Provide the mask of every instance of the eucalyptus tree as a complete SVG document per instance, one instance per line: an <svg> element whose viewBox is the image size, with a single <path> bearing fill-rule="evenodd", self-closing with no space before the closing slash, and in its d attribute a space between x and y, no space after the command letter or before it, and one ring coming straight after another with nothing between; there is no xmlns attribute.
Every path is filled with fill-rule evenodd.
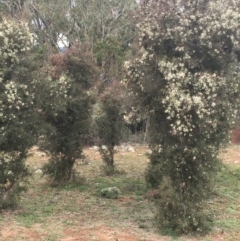
<svg viewBox="0 0 240 241"><path fill-rule="evenodd" d="M0 11L5 14L18 19L22 18L22 17L24 10L24 5L26 1L27 0L1 0L0 3Z"/></svg>
<svg viewBox="0 0 240 241"><path fill-rule="evenodd" d="M132 16L134 11L136 10L138 6L134 0L119 0L121 1L114 0L110 1L84 0L76 0L74 6L71 10L71 16L75 25L75 33L78 40L89 42L95 56L97 64L100 67L101 71L100 79L107 82L111 82L115 79L119 79L121 75L121 69L122 63L129 48L129 46L133 41L136 34Z"/></svg>
<svg viewBox="0 0 240 241"><path fill-rule="evenodd" d="M76 23L78 33L80 39L85 39L90 42L94 45L97 41L102 40L102 41L109 37L115 37L120 40L121 44L128 44L132 38L132 34L128 33L132 31L133 26L131 21L131 17L130 13L135 10L136 6L136 2L133 0L129 1L123 0L118 1L114 0L110 1L85 0L81 1L80 0L76 0L73 8L72 9L72 16Z"/></svg>
<svg viewBox="0 0 240 241"><path fill-rule="evenodd" d="M106 1L90 0L74 0L69 1L59 0L57 2L52 0L4 0L0 2L0 9L13 18L22 19L28 21L31 27L31 31L34 33L35 43L47 50L49 54L59 52L63 48L68 49L77 42L83 43L88 41L90 49L93 53L96 63L101 70L100 79L108 83L121 78L121 69L123 61L129 49L129 44L131 44L133 39L136 34L132 16L138 5L135 0Z"/></svg>

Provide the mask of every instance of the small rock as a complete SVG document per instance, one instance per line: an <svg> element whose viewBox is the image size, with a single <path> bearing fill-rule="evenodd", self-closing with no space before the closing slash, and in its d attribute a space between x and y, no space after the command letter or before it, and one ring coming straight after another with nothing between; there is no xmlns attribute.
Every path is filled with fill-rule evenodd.
<svg viewBox="0 0 240 241"><path fill-rule="evenodd" d="M38 151L40 152L37 153L39 157L45 157L47 154L43 152Z"/></svg>
<svg viewBox="0 0 240 241"><path fill-rule="evenodd" d="M135 149L131 146L129 146L127 150L130 152L135 152Z"/></svg>
<svg viewBox="0 0 240 241"><path fill-rule="evenodd" d="M38 146L33 146L33 147L29 149L29 153L32 153L39 150Z"/></svg>
<svg viewBox="0 0 240 241"><path fill-rule="evenodd" d="M118 188L114 186L114 187L105 188L101 190L101 196L104 197L111 199L114 199L119 198L120 194L121 196L121 192Z"/></svg>
<svg viewBox="0 0 240 241"><path fill-rule="evenodd" d="M99 150L99 147L98 146L94 146L90 149L97 150Z"/></svg>
<svg viewBox="0 0 240 241"><path fill-rule="evenodd" d="M43 171L40 169L38 169L34 172L37 174L43 174Z"/></svg>
<svg viewBox="0 0 240 241"><path fill-rule="evenodd" d="M120 146L122 151L127 151L128 150L128 146L123 144Z"/></svg>
<svg viewBox="0 0 240 241"><path fill-rule="evenodd" d="M152 152L153 151L149 150L148 149L147 154L152 154Z"/></svg>

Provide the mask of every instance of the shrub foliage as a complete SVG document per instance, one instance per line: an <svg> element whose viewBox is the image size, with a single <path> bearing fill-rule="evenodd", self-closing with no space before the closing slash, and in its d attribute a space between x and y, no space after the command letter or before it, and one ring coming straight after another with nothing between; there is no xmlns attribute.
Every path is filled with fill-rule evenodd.
<svg viewBox="0 0 240 241"><path fill-rule="evenodd" d="M103 96L101 100L102 106L102 114L97 120L98 131L100 140L99 150L102 158L104 162L103 170L106 174L110 175L114 173L114 169L115 165L114 160L115 146L119 144L121 138L123 123L123 116L121 112L121 106L120 102L117 97L115 97L111 94L108 93Z"/></svg>
<svg viewBox="0 0 240 241"><path fill-rule="evenodd" d="M91 108L93 99L89 90L92 86L94 79L94 69L91 64L91 60L81 47L82 46L75 46L69 51L55 55L51 59L50 65L52 69L52 73L45 83L45 91L42 103L42 115L46 125L46 131L44 135L43 147L50 152L51 156L49 163L44 166L44 173L50 176L55 181L61 182L68 181L73 176L73 167L76 159L81 158L84 140L89 131L89 127L91 120Z"/></svg>
<svg viewBox="0 0 240 241"><path fill-rule="evenodd" d="M238 69L239 35L239 22L240 16L237 8L218 1L205 1L201 0L187 1L150 1L143 2L141 12L141 20L138 25L139 57L133 61L125 63L127 74L127 82L129 90L134 96L136 101L150 118L150 145L152 152L149 165L146 174L146 180L152 187L159 188L161 197L157 202L158 208L157 220L161 230L169 229L178 233L193 232L204 232L209 230L211 226L211 216L203 209L212 189L212 182L218 166L218 152L220 148L227 139L231 126L238 101L239 93L239 73Z"/></svg>
<svg viewBox="0 0 240 241"><path fill-rule="evenodd" d="M25 76L27 78L21 78L19 74L21 63L27 59L27 55L32 45L32 37L29 31L26 23L13 21L3 17L0 17L0 50L1 54L0 63L0 208L15 205L20 193L24 188L24 183L29 174L24 162L27 155L27 150L35 142L36 136L34 124L35 120L36 120L34 112L34 96L31 90L32 82Z"/></svg>

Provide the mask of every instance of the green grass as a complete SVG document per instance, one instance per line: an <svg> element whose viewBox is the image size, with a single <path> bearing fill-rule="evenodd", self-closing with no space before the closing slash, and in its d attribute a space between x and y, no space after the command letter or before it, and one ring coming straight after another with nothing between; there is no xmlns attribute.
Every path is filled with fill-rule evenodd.
<svg viewBox="0 0 240 241"><path fill-rule="evenodd" d="M143 196L147 190L144 180L137 179L126 177L123 175L115 175L111 177L105 176L100 176L91 180L85 181L82 183L67 183L67 184L54 187L44 184L41 186L34 186L36 180L32 180L30 190L23 198L21 203L21 207L24 207L16 217L17 222L24 226L29 227L37 223L44 223L59 214L69 213L73 214L72 221L66 220L64 221L64 225L70 225L80 216L95 210L98 214L97 217L107 220L114 218L117 220L121 219L126 220L135 220L137 223L139 219L149 220L152 215L149 209L147 200L145 200ZM116 186L122 191L122 197L130 197L129 201L122 203L117 200L109 200L101 197L100 192L102 188L110 187L112 186Z"/></svg>
<svg viewBox="0 0 240 241"><path fill-rule="evenodd" d="M237 167L227 165L223 165L220 172L218 174L216 184L215 193L216 197L212 200L212 204L213 210L216 216L215 221L216 226L222 229L228 230L232 230L236 231L239 230L240 224L240 168L235 168Z"/></svg>
<svg viewBox="0 0 240 241"><path fill-rule="evenodd" d="M100 193L101 189L115 186L120 189L121 192L123 196L131 196L135 197L144 196L142 195L146 194L147 190L146 184L144 180L131 178L123 176L124 175L116 175L118 176L105 177L101 177L97 178L95 183L94 184L95 187L97 191L96 194L99 195L100 195Z"/></svg>
<svg viewBox="0 0 240 241"><path fill-rule="evenodd" d="M158 235L153 223L155 210L154 203L146 198L146 193L149 191L144 180L144 173L146 166L146 157L142 151L141 155L134 153L125 154L120 153L117 157L116 162L119 168L127 171L120 174L116 174L112 176L104 176L101 172L101 168L102 162L98 159L93 157L89 165L76 167L81 173L81 177L75 182L70 182L63 185L51 186L46 179L36 175L34 179L30 179L29 191L23 195L19 207L12 212L10 211L0 216L0 225L11 225L13 220L19 225L32 229L37 225L41 226L39 232L45 235L42 240L60 240L65 235L64 230L72 228L80 228L83 222L86 227L100 223L108 227L118 228L121 230L125 228L135 230L136 233L143 232L145 238L149 235ZM212 233L205 237L194 237L194 240L201 241L208 241L212 240L217 241L213 237L221 230L228 234L225 241L235 241L240 236L236 236L240 226L240 168L233 164L229 165L224 164L217 175L214 196L209 200L209 208L214 212L215 218L215 227ZM100 194L101 189L113 186L118 187L122 194L120 198L115 200L103 198ZM184 241L191 240L191 237L178 237L173 233L171 233L166 230L169 240L175 240Z"/></svg>

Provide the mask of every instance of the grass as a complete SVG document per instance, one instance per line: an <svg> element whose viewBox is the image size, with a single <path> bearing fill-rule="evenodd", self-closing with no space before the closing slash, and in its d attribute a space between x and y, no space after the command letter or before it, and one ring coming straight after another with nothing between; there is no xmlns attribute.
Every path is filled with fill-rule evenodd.
<svg viewBox="0 0 240 241"><path fill-rule="evenodd" d="M216 226L224 230L229 231L229 230L234 231L238 231L240 226L240 195L239 197L240 189L240 168L233 165L228 165L224 164L222 169L219 173L217 178L216 193L216 197L213 201L213 209L217 216L216 221Z"/></svg>
<svg viewBox="0 0 240 241"><path fill-rule="evenodd" d="M103 233L114 236L119 235L119 240L133 240L137 237L141 240L151 240L155 241L159 240L200 241L210 241L222 240L218 237L223 237L227 241L240 240L239 230L240 224L240 165L227 162L222 167L218 174L216 183L215 194L211 199L209 203L209 208L215 213L215 228L207 237L192 237L188 236L178 237L170 233L166 236L160 236L157 232L152 222L154 215L154 204L146 198L149 191L144 180L144 172L148 161L146 155L147 148L138 146L135 153L120 152L116 156L116 163L118 170L123 170L118 174L111 176L104 176L101 172L101 168L102 162L99 155L96 151L88 149L85 150L88 160L88 164L76 163L75 169L79 175L76 182L71 182L64 185L52 187L46 179L37 174L33 174L34 178L30 180L29 190L22 197L19 207L15 210L11 212L5 210L0 217L0 225L4 231L9 227L18 228L23 227L28 228L23 232L29 232L29 238L27 235L24 240L64 240L64 237L80 235L79 233L85 237L85 240L108 240L107 237L102 237ZM119 199L107 199L100 196L100 189L115 186L120 189L122 194ZM47 160L45 156L41 156L36 153L27 161L33 172L35 166L42 166ZM231 152L233 147L229 147L224 155L226 155ZM39 234L40 238L34 238L31 232ZM16 234L14 240L21 240ZM2 240L12 240L10 236ZM128 235L132 239L127 239Z"/></svg>

